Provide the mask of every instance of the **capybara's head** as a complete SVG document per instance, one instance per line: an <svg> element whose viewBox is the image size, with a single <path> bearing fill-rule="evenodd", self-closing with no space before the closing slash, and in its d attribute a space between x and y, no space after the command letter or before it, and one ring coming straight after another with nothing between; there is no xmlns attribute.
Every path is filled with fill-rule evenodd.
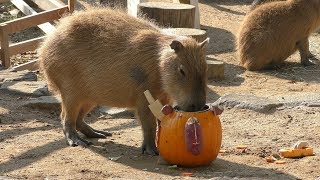
<svg viewBox="0 0 320 180"><path fill-rule="evenodd" d="M198 111L202 109L205 105L206 101L207 79L207 64L205 59L206 55L206 45L209 41L209 38L200 43L195 40L191 38L180 38L172 41L170 45L171 49L165 54L166 58L160 63L162 77L162 81L164 89L169 96L171 100L173 100L174 104L178 106L179 110L186 111Z"/></svg>

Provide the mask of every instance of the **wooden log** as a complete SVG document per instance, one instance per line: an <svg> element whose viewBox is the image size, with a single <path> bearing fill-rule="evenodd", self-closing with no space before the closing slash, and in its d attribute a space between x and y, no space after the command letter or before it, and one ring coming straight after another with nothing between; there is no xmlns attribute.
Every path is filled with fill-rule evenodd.
<svg viewBox="0 0 320 180"><path fill-rule="evenodd" d="M224 79L224 66L225 66L223 61L213 60L207 60L208 67L207 76L208 74L208 79L210 79L219 80Z"/></svg>
<svg viewBox="0 0 320 180"><path fill-rule="evenodd" d="M144 3L140 3L138 6L139 13L144 14L145 14L147 18L155 20L159 25L164 27L181 28L194 28L195 12L195 6L186 4L182 4L163 2L146 2Z"/></svg>
<svg viewBox="0 0 320 180"><path fill-rule="evenodd" d="M69 12L72 13L73 13L75 6L75 0L68 0L68 4Z"/></svg>
<svg viewBox="0 0 320 180"><path fill-rule="evenodd" d="M32 51L36 49L41 42L42 42L45 37L40 37L29 40L23 41L18 43L14 43L9 45L9 54L10 56L21 53L28 51Z"/></svg>
<svg viewBox="0 0 320 180"><path fill-rule="evenodd" d="M207 37L207 34L205 30L196 29L192 28L166 28L168 29L163 29L164 32L168 33L182 36L186 36L191 37L195 39L199 42L203 42Z"/></svg>
<svg viewBox="0 0 320 180"><path fill-rule="evenodd" d="M5 22L1 24L0 25L7 25L7 32L9 33L13 33L30 27L47 22L51 21L56 20L62 17L63 14L68 12L68 6L63 6L63 7L43 12L41 12L37 14L24 17Z"/></svg>
<svg viewBox="0 0 320 180"><path fill-rule="evenodd" d="M36 6L34 7L41 8L43 10L49 10L60 7L64 6L64 4L62 2L54 0L23 0L27 3L32 7L34 8L33 4L34 5Z"/></svg>
<svg viewBox="0 0 320 180"><path fill-rule="evenodd" d="M200 29L200 18L199 5L198 0L179 0L180 2L181 3L186 4L190 4L194 6L195 6L195 21L194 28Z"/></svg>
<svg viewBox="0 0 320 180"><path fill-rule="evenodd" d="M1 48L0 54L1 56L2 66L5 68L9 68L11 65L10 61L9 48L9 36L6 24L0 24L0 32Z"/></svg>
<svg viewBox="0 0 320 180"><path fill-rule="evenodd" d="M12 70L15 71L21 71L25 70L34 71L39 69L38 60L36 59L37 60L33 60L19 65L12 67Z"/></svg>
<svg viewBox="0 0 320 180"><path fill-rule="evenodd" d="M26 3L22 0L11 0L12 5L13 4L21 11L26 15L28 16L29 15L34 15L39 14ZM47 34L55 30L55 27L51 24L48 22L44 23L37 26L41 29L41 30Z"/></svg>

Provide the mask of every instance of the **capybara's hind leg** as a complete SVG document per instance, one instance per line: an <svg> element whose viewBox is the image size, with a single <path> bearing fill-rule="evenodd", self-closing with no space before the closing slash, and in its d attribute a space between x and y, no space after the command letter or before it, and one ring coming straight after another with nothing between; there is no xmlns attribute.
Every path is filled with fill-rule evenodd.
<svg viewBox="0 0 320 180"><path fill-rule="evenodd" d="M67 142L68 145L73 146L86 146L92 144L92 143L83 139L79 137L78 133L76 131L76 121L78 117L79 113L79 107L76 105L74 105L67 103L66 104L64 100L62 100L62 112L61 114L63 129Z"/></svg>
<svg viewBox="0 0 320 180"><path fill-rule="evenodd" d="M156 129L156 119L148 107L148 103L145 97L143 96L138 99L137 106L137 114L140 120L142 127L143 132L143 136L142 153L145 153L151 155L159 155L158 150L155 143Z"/></svg>
<svg viewBox="0 0 320 180"><path fill-rule="evenodd" d="M82 106L77 120L76 123L76 128L87 137L92 138L106 138L106 136L110 136L112 135L111 133L102 131L96 130L92 128L86 123L85 123L83 119L87 114L87 113L91 111L94 106L95 105L88 104L86 104Z"/></svg>
<svg viewBox="0 0 320 180"><path fill-rule="evenodd" d="M310 55L312 55L309 50L309 43L308 38L306 38L297 42L297 48L299 51L301 60L301 64L305 66L313 65L316 63L311 62L309 59Z"/></svg>

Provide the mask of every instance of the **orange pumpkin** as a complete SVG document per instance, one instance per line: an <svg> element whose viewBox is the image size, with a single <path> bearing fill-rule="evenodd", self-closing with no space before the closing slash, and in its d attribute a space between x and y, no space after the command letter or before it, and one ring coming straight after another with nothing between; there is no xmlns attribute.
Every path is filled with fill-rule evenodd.
<svg viewBox="0 0 320 180"><path fill-rule="evenodd" d="M222 132L220 120L213 109L208 107L206 110L197 112L185 112L174 110L171 111L165 106L162 111L166 114L161 120L158 132L158 147L160 155L166 161L171 164L189 167L208 165L217 157L220 149L222 137Z"/></svg>

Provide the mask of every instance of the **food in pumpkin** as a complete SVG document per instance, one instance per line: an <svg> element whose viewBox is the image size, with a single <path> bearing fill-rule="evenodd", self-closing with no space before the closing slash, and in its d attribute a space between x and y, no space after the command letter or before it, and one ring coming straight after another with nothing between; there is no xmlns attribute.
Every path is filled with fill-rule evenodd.
<svg viewBox="0 0 320 180"><path fill-rule="evenodd" d="M202 145L202 133L200 124L198 120L194 117L190 117L187 121L185 125L185 141L187 146L187 150L193 154L194 155L198 155L201 153Z"/></svg>

